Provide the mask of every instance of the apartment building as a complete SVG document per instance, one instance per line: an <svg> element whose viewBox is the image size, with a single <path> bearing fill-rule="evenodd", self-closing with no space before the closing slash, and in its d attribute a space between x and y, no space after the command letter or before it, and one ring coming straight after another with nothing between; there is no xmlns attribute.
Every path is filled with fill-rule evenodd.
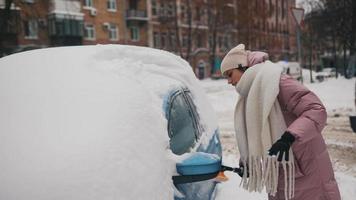
<svg viewBox="0 0 356 200"><path fill-rule="evenodd" d="M261 1L257 0L222 0L218 1L202 0L187 1L181 0L151 0L150 5L151 5L149 25L149 32L153 34L149 39L149 46L174 52L189 61L198 78L202 78L218 74L221 61L228 50L240 43L245 43L248 49L265 51L269 53L271 60L275 61L284 60L296 60L296 48L295 23L290 12L290 8L295 6L295 0L265 0Z"/></svg>
<svg viewBox="0 0 356 200"><path fill-rule="evenodd" d="M149 42L149 46L162 49L173 52L178 55L180 55L191 63L194 71L202 78L208 76L209 69L208 67L209 47L207 43L208 39L207 5L205 1L193 1L171 0L151 0L150 20L149 25L149 32L152 33ZM200 66L200 72L197 67Z"/></svg>
<svg viewBox="0 0 356 200"><path fill-rule="evenodd" d="M36 3L32 0L13 1L14 3L9 7L7 16L6 13L5 4L5 0L0 0L0 51L1 49L0 56L5 53L5 55L15 51L19 51L29 49L46 47L49 43L49 37L47 29L47 17L49 5L49 1L41 1L41 3Z"/></svg>
<svg viewBox="0 0 356 200"><path fill-rule="evenodd" d="M269 53L271 59L275 61L282 60L288 60L295 59L296 55L296 48L295 25L290 9L291 7L295 7L295 0L270 0L256 1L240 0L237 7L238 19L238 29L240 41L242 41L246 44L248 49L265 51Z"/></svg>
<svg viewBox="0 0 356 200"><path fill-rule="evenodd" d="M149 4L151 7L149 11L149 33L151 33L149 40L149 46L162 49L173 52L178 55L186 59L191 65L198 78L203 78L208 77L219 71L221 60L228 50L237 44L236 37L237 30L234 26L234 20L236 6L234 0L223 0L219 1L199 0L192 1L176 0L151 0Z"/></svg>
<svg viewBox="0 0 356 200"><path fill-rule="evenodd" d="M268 51L273 61L285 59L294 59L296 54L295 31L295 25L290 13L290 7L295 6L295 0L221 0L217 1L209 0L72 0L13 0L9 16L0 18L0 27L3 20L7 20L0 33L0 49L3 54L30 49L52 46L107 44L126 44L152 47L169 51L187 60L191 65L198 78L203 78L218 75L221 61L228 50L240 43L245 43L248 49ZM0 15L5 16L5 0L0 0Z"/></svg>
<svg viewBox="0 0 356 200"><path fill-rule="evenodd" d="M109 43L114 44L125 44L147 46L148 37L147 32L148 17L146 9L147 5L145 0L93 0L84 0L83 2L82 10L84 17L84 31L83 44L105 44Z"/></svg>
<svg viewBox="0 0 356 200"><path fill-rule="evenodd" d="M40 48L51 46L85 45L96 44L128 44L146 46L148 45L147 22L148 22L147 11L147 4L146 0L49 0L13 0L10 11L10 15L7 20L6 28L1 31L1 47L5 54L22 50ZM0 13L3 17L5 10L5 0L0 0Z"/></svg>

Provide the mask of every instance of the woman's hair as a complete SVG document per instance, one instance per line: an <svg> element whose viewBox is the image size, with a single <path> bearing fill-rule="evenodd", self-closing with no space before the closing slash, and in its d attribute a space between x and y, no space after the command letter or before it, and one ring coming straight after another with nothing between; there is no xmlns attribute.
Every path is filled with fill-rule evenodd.
<svg viewBox="0 0 356 200"><path fill-rule="evenodd" d="M243 72L245 72L248 68L250 66L242 66L242 64L238 64L238 65L237 69Z"/></svg>

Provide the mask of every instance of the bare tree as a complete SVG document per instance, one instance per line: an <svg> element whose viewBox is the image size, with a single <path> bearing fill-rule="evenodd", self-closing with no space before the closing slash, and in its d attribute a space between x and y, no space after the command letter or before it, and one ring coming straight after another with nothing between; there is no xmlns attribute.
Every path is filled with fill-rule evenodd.
<svg viewBox="0 0 356 200"><path fill-rule="evenodd" d="M188 31L187 36L188 34L187 41L187 48L186 53L184 58L188 61L190 60L190 56L192 49L193 31L192 28L193 24L193 20L192 16L193 14L191 0L185 0L186 8L187 6L186 10L188 27Z"/></svg>
<svg viewBox="0 0 356 200"><path fill-rule="evenodd" d="M179 18L180 16L178 12L178 6L175 0L174 2L174 21L175 37L175 42L176 52L180 52L179 53L182 58L183 56L181 41L180 31L179 22Z"/></svg>
<svg viewBox="0 0 356 200"><path fill-rule="evenodd" d="M265 1L252 0L241 0L237 2L237 29L239 32L239 37L241 42L245 44L248 49L259 48L267 49L268 47L271 48L276 45L277 41L273 42L268 42L271 44L267 44L267 38L264 36L269 27L267 21L269 19L273 16L273 13L278 11L273 6L269 6ZM278 21L274 24L278 25ZM254 43L260 43L257 45ZM278 20L278 18L275 19Z"/></svg>
<svg viewBox="0 0 356 200"><path fill-rule="evenodd" d="M236 18L236 5L231 3L234 1L224 0L208 0L207 5L208 9L207 10L208 25L209 33L208 31L209 45L209 51L210 63L212 67L211 70L211 74L213 74L215 69L213 68L216 64L216 59L220 45L224 47L224 51L228 50L233 46L234 42L230 40L226 40L228 36L232 36L230 38L234 40L236 35L232 35L232 33L235 28L237 19ZM221 41L220 37L223 37L223 41Z"/></svg>
<svg viewBox="0 0 356 200"><path fill-rule="evenodd" d="M216 66L215 65L216 50L217 44L217 37L218 27L221 15L221 8L218 7L218 1L216 0L208 0L208 9L207 11L208 15L208 19L209 35L208 37L210 41L210 62L211 66ZM215 72L213 72L213 67L211 69L211 74Z"/></svg>
<svg viewBox="0 0 356 200"><path fill-rule="evenodd" d="M161 10L159 19L162 26L166 28L165 32L166 31L174 30L175 37L173 42L175 47L175 52L178 52L181 57L189 61L191 56L194 36L195 30L193 22L193 4L196 1L185 0L182 5L179 6L177 0L166 0L161 2L162 5L168 4L172 4L172 15L168 15L165 11ZM165 9L166 6L161 6L162 9Z"/></svg>
<svg viewBox="0 0 356 200"><path fill-rule="evenodd" d="M310 8L305 21L308 26L308 32L312 29L313 35L315 35L313 42L319 43L322 49L326 50L331 49L333 53L333 62L336 68L338 67L337 62L338 52L343 51L343 61L344 65L343 68L343 72L346 73L346 68L347 60L346 55L347 49L352 56L356 51L355 47L356 23L356 2L352 0L323 0L317 1L305 0L303 5L307 6L307 8ZM311 49L310 42L305 44L308 45Z"/></svg>

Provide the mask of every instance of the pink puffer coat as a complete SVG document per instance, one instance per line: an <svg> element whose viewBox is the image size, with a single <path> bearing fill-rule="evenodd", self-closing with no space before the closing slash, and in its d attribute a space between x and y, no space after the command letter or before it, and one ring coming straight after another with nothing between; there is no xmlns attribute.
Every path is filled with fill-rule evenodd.
<svg viewBox="0 0 356 200"><path fill-rule="evenodd" d="M289 132L295 136L296 140L292 146L295 159L295 196L292 200L339 200L341 199L337 183L335 179L331 163L324 139L322 137L321 132L325 125L327 115L324 107L316 95L301 84L288 76L282 75L280 82L280 91L278 98ZM277 196L268 198L271 200L280 200L284 199L284 174L280 172L279 177Z"/></svg>

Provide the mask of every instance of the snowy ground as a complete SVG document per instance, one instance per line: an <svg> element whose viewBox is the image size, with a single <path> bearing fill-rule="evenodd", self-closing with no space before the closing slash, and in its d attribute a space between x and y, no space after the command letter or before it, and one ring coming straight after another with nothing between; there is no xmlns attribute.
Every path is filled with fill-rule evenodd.
<svg viewBox="0 0 356 200"><path fill-rule="evenodd" d="M356 134L351 131L348 116L354 112L354 93L355 79L333 78L320 83L310 83L309 73L304 73L304 82L306 86L317 94L326 107L328 114L328 118L327 125L323 132L334 167L335 172L343 200L351 200L355 198L356 194ZM226 80L212 80L208 79L201 82L212 104L218 115L219 121L219 125L221 132L221 137L224 153L224 164L232 166L237 166L238 152L236 148L236 142L234 138L233 117L233 112L237 98L237 94L232 86L228 85ZM265 194L255 193L249 193L239 187L240 177L227 171L226 174L230 180L218 186L217 195L217 200L243 199L260 200L264 200L268 198Z"/></svg>

